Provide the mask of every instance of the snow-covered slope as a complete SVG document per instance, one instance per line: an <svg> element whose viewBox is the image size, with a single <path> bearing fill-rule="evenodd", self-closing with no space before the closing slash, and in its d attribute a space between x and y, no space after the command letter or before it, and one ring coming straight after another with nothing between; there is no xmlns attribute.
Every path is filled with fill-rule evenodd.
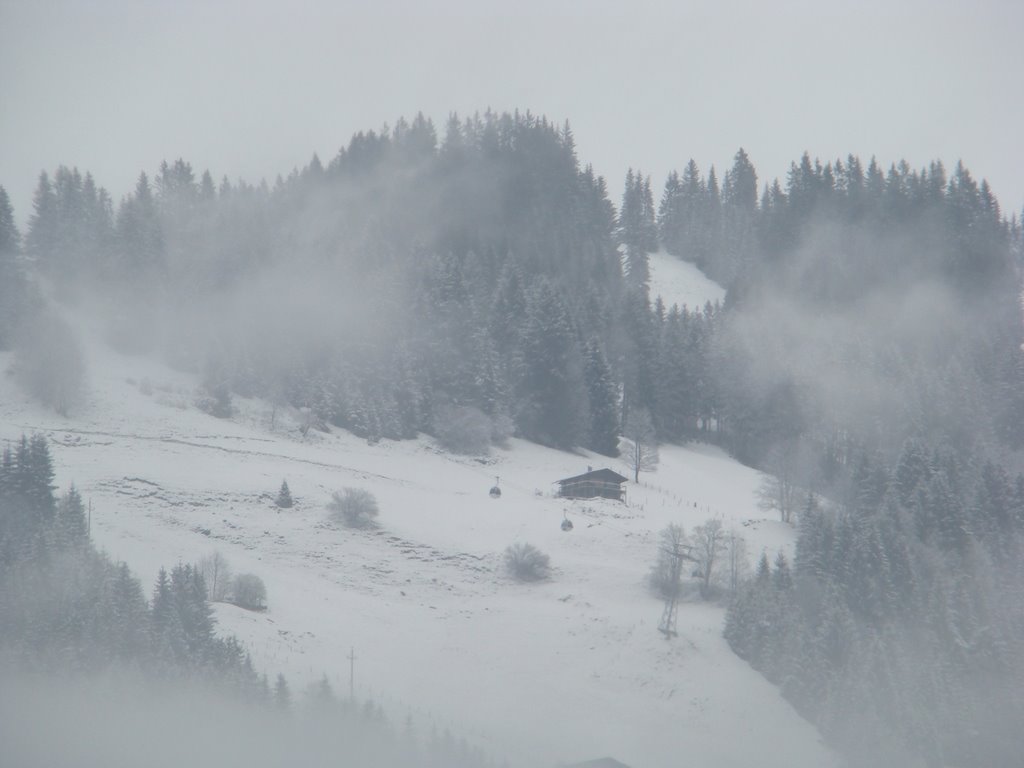
<svg viewBox="0 0 1024 768"><path fill-rule="evenodd" d="M751 557L791 545L792 531L757 512L753 497L758 475L711 448L664 447L660 469L628 487L628 502L566 502L552 496L552 482L596 466L623 467L600 457L563 453L516 440L486 460L445 455L428 440L370 445L346 433L298 435L295 414L285 414L271 431L268 405L237 400L239 415L234 420L216 420L191 405L194 381L149 359L122 357L92 341L88 399L71 418L60 417L29 400L6 374L0 375L0 439L16 439L22 432L43 431L51 437L60 486L74 482L92 505L92 535L115 559L123 559L151 586L159 568L220 551L237 572L256 572L268 585L269 611L255 614L225 604L216 610L221 628L241 636L270 677L282 670L298 687L326 673L340 692L349 688L349 649L355 648L355 694L379 700L396 720L411 714L419 729L452 727L515 765L541 766L610 754L632 766L749 765L826 766L833 760L816 733L759 675L732 654L721 637L723 609L695 602L680 607L678 638L667 642L656 629L663 608L645 584L660 528L675 521L689 529L715 514L749 538ZM379 531L342 530L328 522L324 506L333 491L350 485L374 492L381 508ZM555 574L547 583L515 583L503 573L501 552L514 541L528 541L550 555ZM280 513L271 503L282 479L287 479L298 504ZM495 476L501 476L502 498L488 498ZM564 513L576 524L569 534L559 528Z"/></svg>
<svg viewBox="0 0 1024 768"><path fill-rule="evenodd" d="M684 304L692 310L701 308L709 301L713 304L724 299L726 291L722 286L710 279L694 264L684 261L664 251L649 254L650 285L650 294L652 302L660 295L668 308L677 303L681 308Z"/></svg>

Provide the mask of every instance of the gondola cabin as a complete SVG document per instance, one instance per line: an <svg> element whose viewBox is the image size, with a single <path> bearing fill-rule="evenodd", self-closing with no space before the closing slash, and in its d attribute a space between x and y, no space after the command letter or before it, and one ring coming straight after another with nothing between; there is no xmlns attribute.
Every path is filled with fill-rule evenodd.
<svg viewBox="0 0 1024 768"><path fill-rule="evenodd" d="M559 487L558 496L565 498L596 498L601 497L625 502L625 489L622 484L627 482L627 478L607 468L589 471L584 474L557 481Z"/></svg>

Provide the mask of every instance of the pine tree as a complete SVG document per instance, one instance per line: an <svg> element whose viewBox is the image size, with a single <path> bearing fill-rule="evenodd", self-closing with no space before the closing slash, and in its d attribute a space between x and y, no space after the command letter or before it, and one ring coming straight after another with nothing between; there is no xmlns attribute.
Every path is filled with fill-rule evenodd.
<svg viewBox="0 0 1024 768"><path fill-rule="evenodd" d="M164 274L166 270L164 238L154 197L147 175L141 173L133 195L125 199L119 207L116 224L116 234L121 260L118 276L134 285L146 283Z"/></svg>
<svg viewBox="0 0 1024 768"><path fill-rule="evenodd" d="M181 664L187 659L188 649L185 633L172 589L171 579L165 569L161 567L153 593L151 613L155 650L162 666L171 667Z"/></svg>
<svg viewBox="0 0 1024 768"><path fill-rule="evenodd" d="M596 339L591 339L585 350L585 366L584 375L586 383L590 413L590 424L587 447L601 454L614 457L618 455L619 415L618 393L608 365Z"/></svg>
<svg viewBox="0 0 1024 768"><path fill-rule="evenodd" d="M648 253L657 248L657 228L649 177L645 178L640 172L635 173L631 167L627 173L618 227L620 241L625 248L625 272L630 284L635 287L645 289L649 281L649 272Z"/></svg>
<svg viewBox="0 0 1024 768"><path fill-rule="evenodd" d="M12 344L14 332L28 307L30 299L28 283L25 279L19 258L21 237L14 220L14 214L6 190L0 185L0 349L8 349Z"/></svg>
<svg viewBox="0 0 1024 768"><path fill-rule="evenodd" d="M682 223L678 214L678 197L680 193L680 182L678 172L674 170L668 174L660 202L657 217L657 224L660 243L665 250L674 255L678 255L680 251L682 235Z"/></svg>
<svg viewBox="0 0 1024 768"><path fill-rule="evenodd" d="M88 539L87 523L85 509L80 495L73 484L59 501L57 512L57 540L61 546L71 548L80 548Z"/></svg>
<svg viewBox="0 0 1024 768"><path fill-rule="evenodd" d="M114 230L112 202L109 195L105 189L97 187L91 174L87 173L82 184L82 222L79 236L81 252L79 262L83 277L94 279L101 279L109 277L110 255L114 248Z"/></svg>
<svg viewBox="0 0 1024 768"><path fill-rule="evenodd" d="M288 486L287 481L282 481L282 484L275 502L276 506L280 508L291 508L294 503Z"/></svg>
<svg viewBox="0 0 1024 768"><path fill-rule="evenodd" d="M526 323L523 336L523 375L519 383L517 421L524 435L538 442L563 448L571 448L586 438L587 417L579 393L585 390L583 379L583 361L576 333L562 296L545 279L539 279L528 298Z"/></svg>
<svg viewBox="0 0 1024 768"><path fill-rule="evenodd" d="M778 591L785 591L793 588L793 580L788 561L781 549L776 555L772 577L773 584Z"/></svg>
<svg viewBox="0 0 1024 768"><path fill-rule="evenodd" d="M48 174L44 170L40 175L37 187L33 199L33 211L29 220L29 228L25 243L26 254L40 268L45 270L50 268L57 256L56 252L59 246L59 233L60 223L56 195Z"/></svg>
<svg viewBox="0 0 1024 768"><path fill-rule="evenodd" d="M744 149L740 148L735 155L732 167L726 174L722 192L723 203L752 217L757 207L757 176L754 167Z"/></svg>
<svg viewBox="0 0 1024 768"><path fill-rule="evenodd" d="M55 476L48 441L44 435L37 433L27 440L23 437L17 455L19 464L17 470L23 476L22 487L26 500L32 510L48 524L54 520L56 509L56 500L54 494L56 487L53 482Z"/></svg>
<svg viewBox="0 0 1024 768"><path fill-rule="evenodd" d="M113 652L116 657L123 660L143 659L150 652L152 640L149 610L139 581L131 572L127 564L122 562L118 565L112 578L110 587L114 613L111 630L113 635Z"/></svg>
<svg viewBox="0 0 1024 768"><path fill-rule="evenodd" d="M20 245L20 234L15 223L13 209L8 194L2 185L0 185L0 256L6 256L10 257L18 253Z"/></svg>
<svg viewBox="0 0 1024 768"><path fill-rule="evenodd" d="M205 663L209 658L214 638L214 620L212 610L208 602L205 584L201 573L190 564L179 564L172 569L170 576L170 591L175 611L179 619L189 658L195 664Z"/></svg>
<svg viewBox="0 0 1024 768"><path fill-rule="evenodd" d="M726 267L723 263L723 206L715 168L712 166L709 171L705 188L705 197L703 201L703 207L700 250L703 254L703 269L710 275L720 276L726 273Z"/></svg>

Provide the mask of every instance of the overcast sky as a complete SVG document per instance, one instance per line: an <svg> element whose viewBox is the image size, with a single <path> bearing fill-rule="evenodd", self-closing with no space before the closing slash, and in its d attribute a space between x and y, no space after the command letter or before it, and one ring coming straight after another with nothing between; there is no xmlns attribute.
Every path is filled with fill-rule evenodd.
<svg viewBox="0 0 1024 768"><path fill-rule="evenodd" d="M782 175L804 150L825 160L853 153L888 164L904 157L917 168L938 157L951 169L961 157L978 178L987 177L1008 213L1024 206L1024 3L1019 0L928 1L689 2L685 0L592 2L456 0L315 0L286 3L254 0L0 0L0 185L7 187L20 222L25 222L39 171L67 163L88 171L119 200L140 173L179 156L219 177L273 180L318 153L326 162L356 132L423 111L441 127L450 111L527 109L573 125L580 159L607 177L617 204L622 177L630 165L650 174L658 196L667 172L693 157L701 167L727 168L737 147L745 146L763 180Z"/></svg>

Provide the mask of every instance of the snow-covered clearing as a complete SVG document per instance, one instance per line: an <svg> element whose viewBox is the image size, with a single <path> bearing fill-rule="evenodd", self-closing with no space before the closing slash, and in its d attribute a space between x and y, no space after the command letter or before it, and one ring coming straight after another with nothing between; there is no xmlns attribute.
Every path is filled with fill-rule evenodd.
<svg viewBox="0 0 1024 768"><path fill-rule="evenodd" d="M684 261L664 251L649 254L650 294L652 302L660 295L668 308L677 303L681 308L684 304L692 310L703 308L706 302L714 303L723 301L726 293L725 289L709 278L694 264Z"/></svg>
<svg viewBox="0 0 1024 768"><path fill-rule="evenodd" d="M751 558L792 547L793 530L757 511L754 493L760 476L710 446L662 447L660 468L628 486L628 503L555 499L553 481L604 465L628 475L621 463L597 456L559 452L517 440L485 459L453 456L438 450L430 439L371 445L347 433L299 435L297 413L280 413L272 431L267 403L237 399L234 419L217 420L192 405L197 380L148 358L119 356L86 334L90 370L87 399L69 419L43 409L21 392L7 373L11 356L0 354L0 439L15 440L25 431L49 434L60 486L74 482L92 505L92 537L114 558L128 562L150 590L159 568L221 551L235 572L254 572L266 582L270 609L260 614L221 604L216 613L222 631L238 634L270 678L283 671L297 689L326 674L340 694L349 690L349 649L355 649L355 695L374 698L400 723L410 714L419 733L448 728L515 766L547 766L610 754L635 768L680 766L828 766L835 762L813 727L798 716L773 687L731 652L721 636L724 610L695 600L680 605L677 638L667 641L657 630L663 604L646 586L661 528L674 521L689 530L714 515L747 538ZM324 507L333 490L362 487L376 494L381 511L378 530L356 532L331 524ZM549 581L521 585L504 574L501 552L512 542L531 542L549 555L555 572ZM283 478L287 479L297 506L280 512L272 502ZM656 286L672 271L652 256ZM571 533L560 530L564 514L576 524ZM501 499L487 496L500 475Z"/></svg>

